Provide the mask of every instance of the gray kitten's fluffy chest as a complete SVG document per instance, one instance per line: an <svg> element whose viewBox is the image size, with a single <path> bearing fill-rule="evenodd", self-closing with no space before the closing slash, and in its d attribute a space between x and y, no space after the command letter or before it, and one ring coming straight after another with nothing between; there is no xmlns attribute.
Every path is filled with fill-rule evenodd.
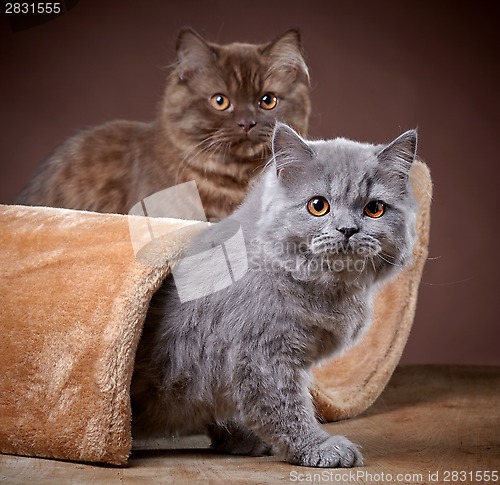
<svg viewBox="0 0 500 485"><path fill-rule="evenodd" d="M307 369L319 360L341 352L354 343L368 322L371 308L372 290L340 282L333 273L329 275L322 271L316 279L303 281L287 270L277 270L275 265L266 258L257 262L259 270L253 271L251 266L246 280L241 283L249 291L248 299L254 288L260 287L259 292L263 295L260 308L256 307L253 321L257 321L257 328L261 327L263 337L274 338L283 343L283 347L274 349L289 356L292 362L296 362ZM266 321L258 318L261 312L274 317ZM255 263L259 256L250 255L250 259Z"/></svg>

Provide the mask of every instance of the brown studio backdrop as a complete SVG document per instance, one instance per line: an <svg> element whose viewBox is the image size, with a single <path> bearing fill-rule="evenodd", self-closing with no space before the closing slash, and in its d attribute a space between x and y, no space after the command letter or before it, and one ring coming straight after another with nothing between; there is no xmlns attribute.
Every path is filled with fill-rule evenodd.
<svg viewBox="0 0 500 485"><path fill-rule="evenodd" d="M293 26L300 27L312 81L313 113L308 134L313 137L345 137L374 142L389 141L402 131L417 126L420 134L419 154L429 164L435 184L431 233L430 259L425 268L413 331L403 356L402 363L455 363L500 364L498 312L498 185L500 167L497 143L500 130L500 95L499 39L494 2L468 2L463 7L454 2L402 2L274 1L254 0L251 4L219 0L210 2L157 0L140 1L108 0L81 0L71 11L54 20L33 28L12 33L6 15L0 16L0 203L11 203L36 166L55 146L77 130L114 119L151 120L161 96L168 64L175 60L174 45L178 28L188 24L209 39L223 43L234 41L263 42Z"/></svg>

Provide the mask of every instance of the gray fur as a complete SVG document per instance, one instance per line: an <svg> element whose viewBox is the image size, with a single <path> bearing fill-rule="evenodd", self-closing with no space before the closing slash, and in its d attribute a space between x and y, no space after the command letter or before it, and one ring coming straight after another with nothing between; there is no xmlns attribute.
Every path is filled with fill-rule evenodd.
<svg viewBox="0 0 500 485"><path fill-rule="evenodd" d="M324 141L306 141L286 125L278 124L273 135L273 158L245 201L233 215L209 229L201 238L217 238L227 225L238 223L243 230L249 267L244 276L225 289L199 299L180 304L172 277L168 278L154 298L140 345L132 389L134 436L158 434L167 435L207 431L212 438L212 446L221 451L244 454L278 453L292 464L323 467L350 467L362 464L362 456L357 447L344 437L329 435L318 423L308 389L311 367L320 360L339 354L356 342L369 324L373 295L379 283L397 272L410 261L415 237L416 203L411 192L408 175L416 147L416 131L406 132L388 146L363 144L343 139ZM307 203L313 196L324 196L330 203L330 213L316 218L307 211ZM364 214L363 209L370 200L383 200L387 208L382 218L372 219ZM355 228L356 232L348 238L336 228Z"/></svg>

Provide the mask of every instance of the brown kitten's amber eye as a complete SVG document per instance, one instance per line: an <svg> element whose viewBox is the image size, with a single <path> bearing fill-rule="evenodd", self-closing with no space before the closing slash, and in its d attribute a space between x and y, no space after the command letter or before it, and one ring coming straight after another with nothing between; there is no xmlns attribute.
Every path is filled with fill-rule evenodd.
<svg viewBox="0 0 500 485"><path fill-rule="evenodd" d="M364 209L364 213L368 216L372 218L378 218L382 216L384 214L385 210L385 206L383 202L379 200L375 200L370 202L366 205Z"/></svg>
<svg viewBox="0 0 500 485"><path fill-rule="evenodd" d="M316 196L309 200L307 204L307 208L310 214L314 216L319 217L324 215L328 213L330 209L330 206L328 202L325 198L320 196Z"/></svg>
<svg viewBox="0 0 500 485"><path fill-rule="evenodd" d="M259 102L259 106L263 109L267 110L271 110L275 108L278 102L278 100L276 96L272 93L267 93L262 96L262 97Z"/></svg>
<svg viewBox="0 0 500 485"><path fill-rule="evenodd" d="M210 103L213 108L219 111L223 111L230 107L230 102L228 98L222 94L214 94L210 99Z"/></svg>

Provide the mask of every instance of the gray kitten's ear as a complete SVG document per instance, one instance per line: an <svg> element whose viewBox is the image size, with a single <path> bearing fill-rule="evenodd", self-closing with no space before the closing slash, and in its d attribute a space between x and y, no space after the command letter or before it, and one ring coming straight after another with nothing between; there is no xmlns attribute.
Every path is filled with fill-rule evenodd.
<svg viewBox="0 0 500 485"><path fill-rule="evenodd" d="M294 182L299 177L307 163L312 160L314 153L305 140L290 127L288 125L278 122L275 127L272 139L272 158L278 178L284 182Z"/></svg>
<svg viewBox="0 0 500 485"><path fill-rule="evenodd" d="M377 154L377 158L387 167L392 167L396 173L405 178L408 176L411 165L416 157L417 141L418 137L416 128L411 130L407 131L398 137L392 142L385 147Z"/></svg>
<svg viewBox="0 0 500 485"><path fill-rule="evenodd" d="M271 74L274 71L281 74L286 73L293 82L297 77L301 77L307 82L309 82L309 72L303 56L300 37L300 33L298 29L290 29L272 42L268 44L262 49L262 53L270 58L270 65L269 70Z"/></svg>
<svg viewBox="0 0 500 485"><path fill-rule="evenodd" d="M204 70L213 63L215 57L215 53L208 43L192 29L188 27L184 27L179 33L177 40L176 48L178 61L178 73L181 80L189 79L193 73Z"/></svg>

